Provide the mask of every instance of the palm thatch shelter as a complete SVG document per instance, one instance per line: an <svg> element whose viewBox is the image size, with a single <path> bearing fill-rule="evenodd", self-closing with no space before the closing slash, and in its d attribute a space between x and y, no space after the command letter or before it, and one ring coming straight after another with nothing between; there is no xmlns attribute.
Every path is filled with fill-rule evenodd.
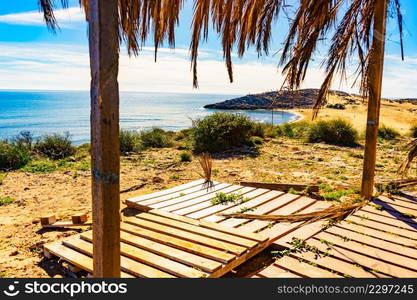
<svg viewBox="0 0 417 300"><path fill-rule="evenodd" d="M89 38L91 79L91 132L92 154L92 180L94 247L94 277L120 277L120 254L119 175L120 171L119 152L119 95L117 78L120 42L126 43L129 54L137 55L148 37L152 35L156 56L158 47L166 40L171 46L175 46L175 29L185 0L79 0L85 10L89 27ZM357 72L362 94L368 98L368 115L362 187L362 195L368 199L372 196L374 180L376 153L376 142L379 119L387 12L389 8L396 15L402 32L402 21L399 0L299 0L295 6L296 12L290 22L290 28L285 41L280 63L286 76L285 84L291 89L297 89L302 83L319 41L331 33L329 53L324 62L326 76L314 108L314 117L325 100L335 74L345 74L347 60L354 55L359 58ZM233 81L232 51L236 48L239 55L243 56L248 48L254 47L260 55L268 54L274 22L289 1L282 0L194 0L194 14L190 49L194 86L198 87L197 67L199 46L208 36L210 23L220 36L229 79ZM54 0L38 0L46 22L53 30L57 25L53 12ZM62 0L62 6L67 7L67 0Z"/></svg>

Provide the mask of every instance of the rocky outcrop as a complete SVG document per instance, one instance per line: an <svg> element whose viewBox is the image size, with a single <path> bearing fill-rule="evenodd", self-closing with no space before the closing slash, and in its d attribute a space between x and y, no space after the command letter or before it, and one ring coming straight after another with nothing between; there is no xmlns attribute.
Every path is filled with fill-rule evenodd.
<svg viewBox="0 0 417 300"><path fill-rule="evenodd" d="M295 91L275 91L257 94L250 94L243 97L232 99L217 103L204 106L204 108L213 109L242 109L246 110L253 109L270 109L271 107L280 109L303 108L309 108L313 107L318 95L318 89L302 89ZM331 91L329 92L342 97L347 97L351 94L339 91Z"/></svg>

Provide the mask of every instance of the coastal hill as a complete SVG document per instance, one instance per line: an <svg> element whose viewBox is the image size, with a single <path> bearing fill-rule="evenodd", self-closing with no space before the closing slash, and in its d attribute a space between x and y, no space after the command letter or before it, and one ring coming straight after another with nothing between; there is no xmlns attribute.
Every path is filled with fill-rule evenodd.
<svg viewBox="0 0 417 300"><path fill-rule="evenodd" d="M283 109L305 109L312 108L314 105L318 95L319 89L299 89L301 90L291 91L287 90L266 92L257 94L249 94L245 96L224 101L212 104L205 105L204 108L211 109L237 109L241 110L268 109L274 108ZM329 92L330 96L336 96L343 104L356 104L356 102L360 100L358 95L348 93L341 91L333 90ZM413 98L406 98L408 99L388 100L389 101L403 103L403 102L417 104L417 99Z"/></svg>

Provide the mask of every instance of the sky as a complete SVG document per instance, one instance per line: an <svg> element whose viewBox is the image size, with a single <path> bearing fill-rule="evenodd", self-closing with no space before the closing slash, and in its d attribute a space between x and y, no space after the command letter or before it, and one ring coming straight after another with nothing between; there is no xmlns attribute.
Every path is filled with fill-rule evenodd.
<svg viewBox="0 0 417 300"><path fill-rule="evenodd" d="M80 8L77 0L69 0L69 8L65 10L57 9L56 16L61 29L55 34L51 33L44 24L37 5L37 0L2 1L0 5L0 89L61 90L88 90L90 82L87 29L84 13ZM196 93L237 94L244 94L276 90L281 87L283 79L281 71L277 66L287 23L284 19L278 20L273 29L273 41L269 56L258 57L254 50L250 49L243 58L233 56L235 80L233 84L229 82L223 59L220 43L216 34L211 32L207 43L202 44L199 57L199 88L193 90L189 56L189 43L193 0L188 0L180 17L180 23L176 33L176 49L163 47L159 50L158 61L154 63L152 42L147 43L138 57L129 57L123 45L120 57L119 81L120 91L138 91ZM417 17L417 0L401 0L402 9L405 19L405 61L401 61L397 26L392 18L388 23L383 85L383 96L395 98L400 97L417 97ZM324 44L316 54L301 88L320 88L324 75L319 63L326 54L326 49ZM352 87L352 78L348 77L347 81L335 80L332 88L357 93L357 87ZM354 60L348 68L355 69Z"/></svg>

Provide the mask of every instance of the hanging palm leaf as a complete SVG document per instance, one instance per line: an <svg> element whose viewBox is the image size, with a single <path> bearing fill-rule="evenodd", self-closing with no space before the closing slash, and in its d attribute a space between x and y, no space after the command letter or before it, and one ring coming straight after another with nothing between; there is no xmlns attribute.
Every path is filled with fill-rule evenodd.
<svg viewBox="0 0 417 300"><path fill-rule="evenodd" d="M378 0L299 0L294 14L289 15L290 27L279 62L285 75L285 84L291 89L299 88L305 77L309 65L319 44L332 32L328 54L322 63L326 74L315 104L313 118L317 115L318 109L325 104L328 91L336 74L345 79L347 62L352 57L359 57L356 72L356 78L360 83L360 90L364 97L369 93L369 84L368 71L375 4ZM248 48L254 47L259 55L269 54L273 26L281 11L289 7L286 0L194 0L194 10L190 49L193 74L193 86L198 87L197 66L198 52L201 42L207 40L210 23L221 38L223 54L230 81L233 82L232 52L236 49L238 56L243 56ZM171 47L175 47L175 28L178 24L180 12L186 0L119 0L119 17L120 39L126 42L129 54L137 55L148 38L152 33L155 50L155 58L159 47L166 41ZM59 28L53 13L55 0L38 0L46 22L51 29ZM400 34L401 52L403 57L402 37L403 31L403 19L399 0L383 0L388 2L390 17L396 17ZM80 4L88 12L88 0L80 0ZM61 5L66 8L69 0L61 0Z"/></svg>

